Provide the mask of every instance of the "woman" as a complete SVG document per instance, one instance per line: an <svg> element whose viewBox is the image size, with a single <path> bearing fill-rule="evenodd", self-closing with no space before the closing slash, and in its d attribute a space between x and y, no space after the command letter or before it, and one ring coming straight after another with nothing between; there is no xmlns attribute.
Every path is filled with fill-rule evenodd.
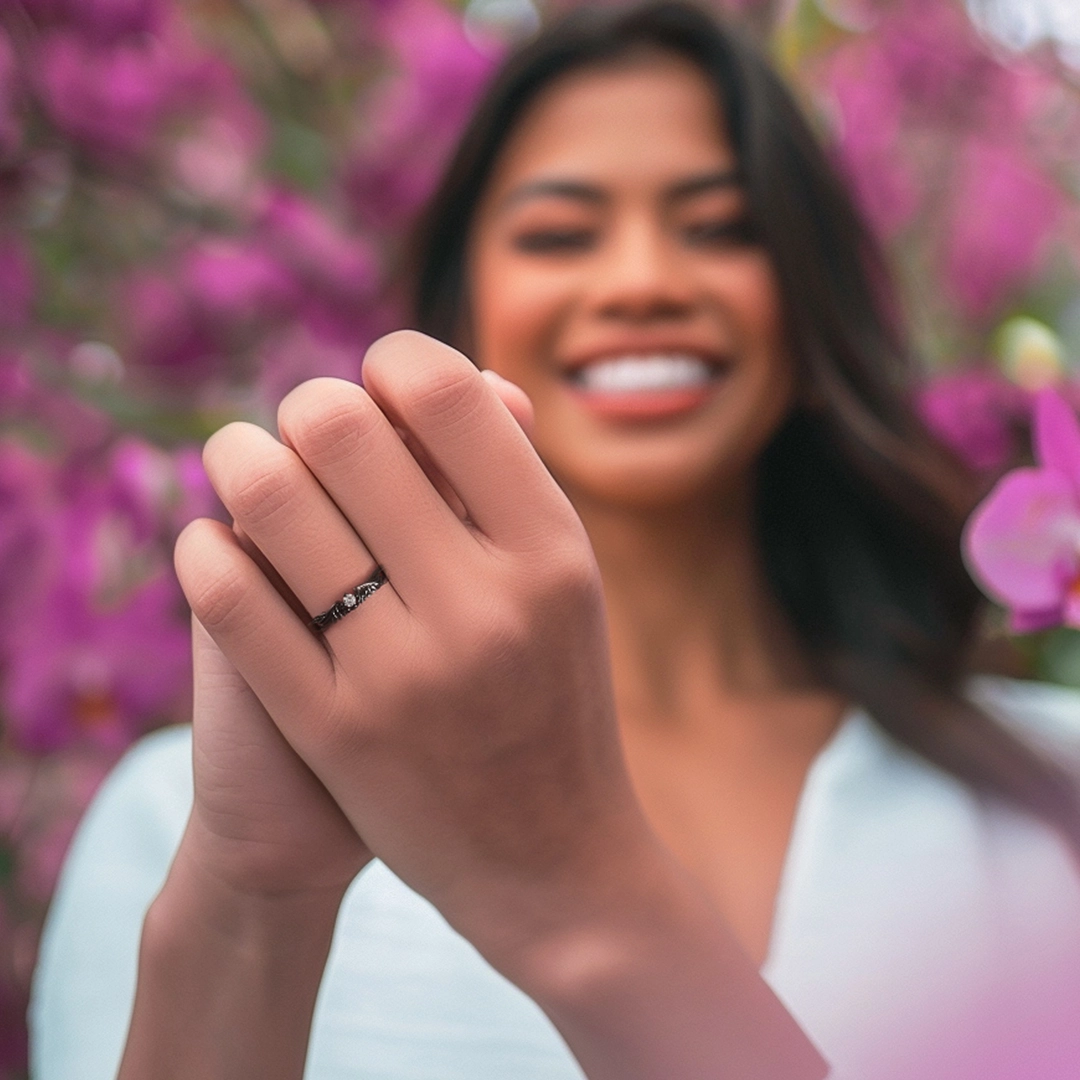
<svg viewBox="0 0 1080 1080"><path fill-rule="evenodd" d="M1073 1018L1080 1003L1080 824L1074 785L1050 758L1080 744L1080 703L1068 693L987 681L962 695L976 600L957 558L968 484L904 407L905 354L873 248L785 90L752 48L689 7L674 4L570 17L509 61L478 110L419 235L417 325L462 347L486 372L416 334L384 338L365 358L365 390L323 379L294 390L278 413L282 441L238 424L211 439L206 464L238 532L199 522L180 539L176 565L196 616L195 799L186 787L187 732L159 734L129 756L86 819L54 911L35 996L37 1078L112 1076L124 1042L141 916L150 902L122 1076L300 1076L314 1008L308 1076L823 1076L796 1020L840 1077L1071 1076L1080 1060ZM513 418L532 430L533 454Z"/></svg>

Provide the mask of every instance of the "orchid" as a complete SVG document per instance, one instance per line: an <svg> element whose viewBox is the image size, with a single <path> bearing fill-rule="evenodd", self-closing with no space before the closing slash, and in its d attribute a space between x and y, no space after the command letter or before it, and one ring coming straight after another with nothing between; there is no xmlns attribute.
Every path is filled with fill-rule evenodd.
<svg viewBox="0 0 1080 1080"><path fill-rule="evenodd" d="M1011 629L1022 633L1063 625L1080 629L1080 424L1070 405L1053 390L1043 390L1036 399L1034 421L1035 467L1020 468L1007 473L972 515L964 534L964 549L970 571L988 595L1008 609Z"/></svg>

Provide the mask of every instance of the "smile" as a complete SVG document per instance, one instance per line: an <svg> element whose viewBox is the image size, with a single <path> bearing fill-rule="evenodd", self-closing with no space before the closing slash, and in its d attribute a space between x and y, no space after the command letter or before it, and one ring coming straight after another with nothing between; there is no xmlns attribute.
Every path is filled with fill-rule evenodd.
<svg viewBox="0 0 1080 1080"><path fill-rule="evenodd" d="M718 365L688 352L607 357L591 362L569 373L568 378L579 402L590 411L612 419L642 420L667 418L696 409L712 394L723 372Z"/></svg>

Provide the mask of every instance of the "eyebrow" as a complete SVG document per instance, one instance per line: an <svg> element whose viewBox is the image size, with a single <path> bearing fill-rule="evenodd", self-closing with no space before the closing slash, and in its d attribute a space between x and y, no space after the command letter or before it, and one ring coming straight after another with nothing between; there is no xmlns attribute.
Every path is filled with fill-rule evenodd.
<svg viewBox="0 0 1080 1080"><path fill-rule="evenodd" d="M537 198L549 197L567 199L591 205L602 205L608 201L608 196L602 188L586 182L567 179L551 178L525 183L512 191L502 200L501 209L507 209L522 202ZM733 169L706 173L681 180L666 190L664 194L664 202L678 202L706 192L740 187L744 179L738 170Z"/></svg>

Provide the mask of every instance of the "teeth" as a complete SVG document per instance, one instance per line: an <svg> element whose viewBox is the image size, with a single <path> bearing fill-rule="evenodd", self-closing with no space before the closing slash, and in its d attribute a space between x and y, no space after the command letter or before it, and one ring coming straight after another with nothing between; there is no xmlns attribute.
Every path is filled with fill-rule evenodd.
<svg viewBox="0 0 1080 1080"><path fill-rule="evenodd" d="M590 364L576 373L576 381L586 389L610 393L680 389L703 385L713 378L713 368L698 357L684 354L625 356Z"/></svg>

